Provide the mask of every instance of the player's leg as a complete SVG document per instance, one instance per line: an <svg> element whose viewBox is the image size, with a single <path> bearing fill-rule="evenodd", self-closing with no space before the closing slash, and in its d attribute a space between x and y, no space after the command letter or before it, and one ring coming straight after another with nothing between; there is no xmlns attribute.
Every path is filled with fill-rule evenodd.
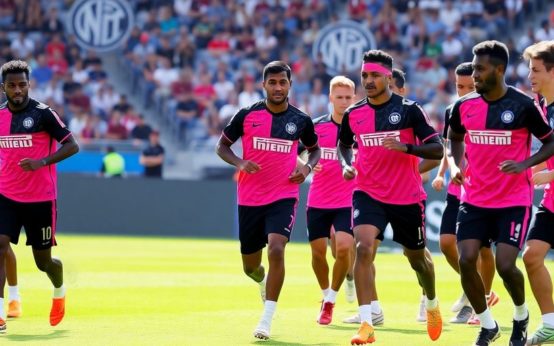
<svg viewBox="0 0 554 346"><path fill-rule="evenodd" d="M6 255L6 260L5 264L6 268L6 274L8 286L8 295L9 301L7 317L13 318L21 316L22 311L21 304L21 300L18 288L17 275L17 267L16 256L11 246L10 245L8 251Z"/></svg>
<svg viewBox="0 0 554 346"><path fill-rule="evenodd" d="M496 254L496 268L500 277L502 278L504 285L511 297L514 304L513 327L510 342L515 345L523 345L526 340L527 330L529 319L529 313L525 301L525 291L524 278L523 274L516 265L516 261L527 235L528 224L530 217L530 207L513 207L511 208L504 208L498 211L497 222L499 233L497 241Z"/></svg>
<svg viewBox="0 0 554 346"><path fill-rule="evenodd" d="M243 270L246 275L258 283L262 302L266 301L266 275L264 266L262 264L262 250L265 246L267 241L267 237L264 230L265 224L265 214L267 206L242 206L238 205L239 225L239 236Z"/></svg>
<svg viewBox="0 0 554 346"><path fill-rule="evenodd" d="M324 299L330 289L329 276L329 268L326 256L327 252L328 240L331 235L330 229L332 224L332 212L328 210L315 208L308 208L307 213L307 219L308 237L310 244L312 259L312 267L322 293ZM334 248L333 240L332 243L332 247Z"/></svg>
<svg viewBox="0 0 554 346"><path fill-rule="evenodd" d="M535 222L530 231L523 257L530 285L534 296L539 306L541 313L542 324L528 340L529 345L539 345L543 343L554 343L554 302L552 296L553 292L551 276L544 262L546 256L554 243L554 235L552 231L554 227L554 214L547 209L541 206L535 216Z"/></svg>
<svg viewBox="0 0 554 346"><path fill-rule="evenodd" d="M485 294L485 290L482 279L477 269L477 263L479 252L483 242L488 242L491 237L489 234L496 226L491 218L491 212L486 209L473 206L463 203L460 207L457 219L458 224L457 237L457 244L459 256L459 264L461 283L465 293L470 303L481 322L481 330L477 339L476 344L488 344L497 339L500 335L500 331L498 326L486 304Z"/></svg>
<svg viewBox="0 0 554 346"><path fill-rule="evenodd" d="M296 199L285 199L274 202L267 206L265 214L265 231L267 235L268 247L267 251L268 261L268 267L266 287L266 299L262 316L254 332L255 338L265 339L269 338L270 328L275 311L277 302L283 285L285 273L285 264L284 257L285 247L289 240L294 225L296 212Z"/></svg>
<svg viewBox="0 0 554 346"><path fill-rule="evenodd" d="M493 251L490 243L484 246L480 249L479 260L479 271L482 277L483 283L484 284L487 301L487 305L491 307L497 304L499 300L499 298L493 290L492 292L492 286L494 278L496 272L495 265L495 260Z"/></svg>
<svg viewBox="0 0 554 346"><path fill-rule="evenodd" d="M6 315L4 309L4 290L6 279L5 259L10 245L10 238L6 235L0 233L0 333L5 332L6 328Z"/></svg>

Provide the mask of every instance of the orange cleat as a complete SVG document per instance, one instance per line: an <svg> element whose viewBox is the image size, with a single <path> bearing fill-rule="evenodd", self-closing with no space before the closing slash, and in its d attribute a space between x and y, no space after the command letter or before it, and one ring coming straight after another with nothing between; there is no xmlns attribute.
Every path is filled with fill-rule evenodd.
<svg viewBox="0 0 554 346"><path fill-rule="evenodd" d="M0 317L0 333L6 333L6 326L7 328L5 320Z"/></svg>
<svg viewBox="0 0 554 346"><path fill-rule="evenodd" d="M360 327L356 335L354 335L351 339L351 345L364 345L368 343L372 343L375 342L374 330L373 326L369 325L368 323L364 321L360 326Z"/></svg>
<svg viewBox="0 0 554 346"><path fill-rule="evenodd" d="M7 315L8 318L16 318L21 316L22 314L22 309L20 301L16 300L11 300L10 302L9 300L9 305Z"/></svg>
<svg viewBox="0 0 554 346"><path fill-rule="evenodd" d="M429 336L431 340L435 341L440 337L442 330L442 319L439 307L437 306L436 308L427 310L427 331Z"/></svg>
<svg viewBox="0 0 554 346"><path fill-rule="evenodd" d="M52 305L50 313L50 322L51 326L55 326L61 322L64 316L65 312L65 297L61 297L63 298L53 298L52 303Z"/></svg>

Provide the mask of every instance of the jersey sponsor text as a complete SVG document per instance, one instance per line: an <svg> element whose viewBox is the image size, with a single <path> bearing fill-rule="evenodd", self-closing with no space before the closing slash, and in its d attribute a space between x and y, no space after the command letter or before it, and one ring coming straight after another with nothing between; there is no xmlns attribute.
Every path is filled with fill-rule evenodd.
<svg viewBox="0 0 554 346"><path fill-rule="evenodd" d="M32 139L32 135L9 135L7 136L0 136L0 148L4 149L23 148L29 148L33 146Z"/></svg>
<svg viewBox="0 0 554 346"><path fill-rule="evenodd" d="M468 130L469 137L471 143L475 144L492 145L512 145L512 140L511 136L513 131L502 131L488 130L484 131L474 130Z"/></svg>
<svg viewBox="0 0 554 346"><path fill-rule="evenodd" d="M385 138L393 138L400 141L400 131L390 131L388 132L380 132L367 134L363 134L359 135L362 145L368 147L378 146L382 146Z"/></svg>
<svg viewBox="0 0 554 346"><path fill-rule="evenodd" d="M282 153L290 153L293 144L293 140L288 140L271 138L253 137L253 145L254 149L258 150L275 152Z"/></svg>

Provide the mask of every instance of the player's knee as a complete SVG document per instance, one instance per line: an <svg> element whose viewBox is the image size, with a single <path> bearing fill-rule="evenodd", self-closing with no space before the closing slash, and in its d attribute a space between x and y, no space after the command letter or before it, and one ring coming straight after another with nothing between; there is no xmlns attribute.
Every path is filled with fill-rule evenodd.
<svg viewBox="0 0 554 346"><path fill-rule="evenodd" d="M373 246L369 245L364 246L364 244L359 243L356 248L356 256L357 260L358 258L364 261L365 262L369 261L374 258L373 257L373 252L372 247Z"/></svg>
<svg viewBox="0 0 554 346"><path fill-rule="evenodd" d="M47 272L49 267L50 262L46 262L41 260L36 260L35 263L38 269L43 272Z"/></svg>
<svg viewBox="0 0 554 346"><path fill-rule="evenodd" d="M348 258L350 254L351 244L347 242L337 242L336 247L336 257L339 258Z"/></svg>
<svg viewBox="0 0 554 346"><path fill-rule="evenodd" d="M527 269L532 269L543 264L544 259L543 255L536 251L535 252L532 248L528 248L524 251L523 256L523 260L525 265Z"/></svg>
<svg viewBox="0 0 554 346"><path fill-rule="evenodd" d="M476 265L477 263L477 258L472 256L466 256L462 254L460 254L458 261L460 271L466 272L471 271L476 271L477 269Z"/></svg>
<svg viewBox="0 0 554 346"><path fill-rule="evenodd" d="M284 252L285 246L281 244L273 244L268 247L268 258L271 260L284 260Z"/></svg>
<svg viewBox="0 0 554 346"><path fill-rule="evenodd" d="M252 276L258 269L258 266L253 266L245 264L243 264L243 269L244 273L248 276Z"/></svg>
<svg viewBox="0 0 554 346"><path fill-rule="evenodd" d="M501 262L497 262L496 264L496 268L499 275L504 278L509 276L513 273L515 268L516 268L514 263Z"/></svg>

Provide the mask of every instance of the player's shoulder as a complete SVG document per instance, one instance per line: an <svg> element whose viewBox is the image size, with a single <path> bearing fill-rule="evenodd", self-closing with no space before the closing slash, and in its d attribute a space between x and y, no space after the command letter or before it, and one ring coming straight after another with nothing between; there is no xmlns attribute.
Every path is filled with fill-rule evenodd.
<svg viewBox="0 0 554 346"><path fill-rule="evenodd" d="M264 109L265 109L265 102L264 100L260 100L248 106L242 108L237 112L240 113L247 114L254 111L258 111Z"/></svg>
<svg viewBox="0 0 554 346"><path fill-rule="evenodd" d="M5 101L1 103L0 106L0 110L5 109L7 109L8 106L7 101Z"/></svg>
<svg viewBox="0 0 554 346"><path fill-rule="evenodd" d="M313 121L314 125L320 125L325 124L331 122L331 116L330 114L327 114L320 116L314 119Z"/></svg>
<svg viewBox="0 0 554 346"><path fill-rule="evenodd" d="M452 106L451 110L453 110L460 107L463 103L475 101L474 100L480 99L483 97L478 93L474 91L473 91L461 97L452 104Z"/></svg>
<svg viewBox="0 0 554 346"><path fill-rule="evenodd" d="M38 112L40 114L45 114L49 115L53 113L53 111L50 106L35 99L31 98L29 100L29 105L27 109L34 112Z"/></svg>
<svg viewBox="0 0 554 346"><path fill-rule="evenodd" d="M290 116L298 116L302 118L311 119L311 117L306 113L297 107L289 103L288 107L287 112Z"/></svg>
<svg viewBox="0 0 554 346"><path fill-rule="evenodd" d="M509 86L508 89L506 97L510 99L511 100L519 102L526 105L533 105L538 104L538 100L530 96L521 90L512 86Z"/></svg>
<svg viewBox="0 0 554 346"><path fill-rule="evenodd" d="M348 107L345 113L345 115L350 113L355 110L363 107L368 105L368 102L366 97L364 97L364 98L360 100Z"/></svg>

